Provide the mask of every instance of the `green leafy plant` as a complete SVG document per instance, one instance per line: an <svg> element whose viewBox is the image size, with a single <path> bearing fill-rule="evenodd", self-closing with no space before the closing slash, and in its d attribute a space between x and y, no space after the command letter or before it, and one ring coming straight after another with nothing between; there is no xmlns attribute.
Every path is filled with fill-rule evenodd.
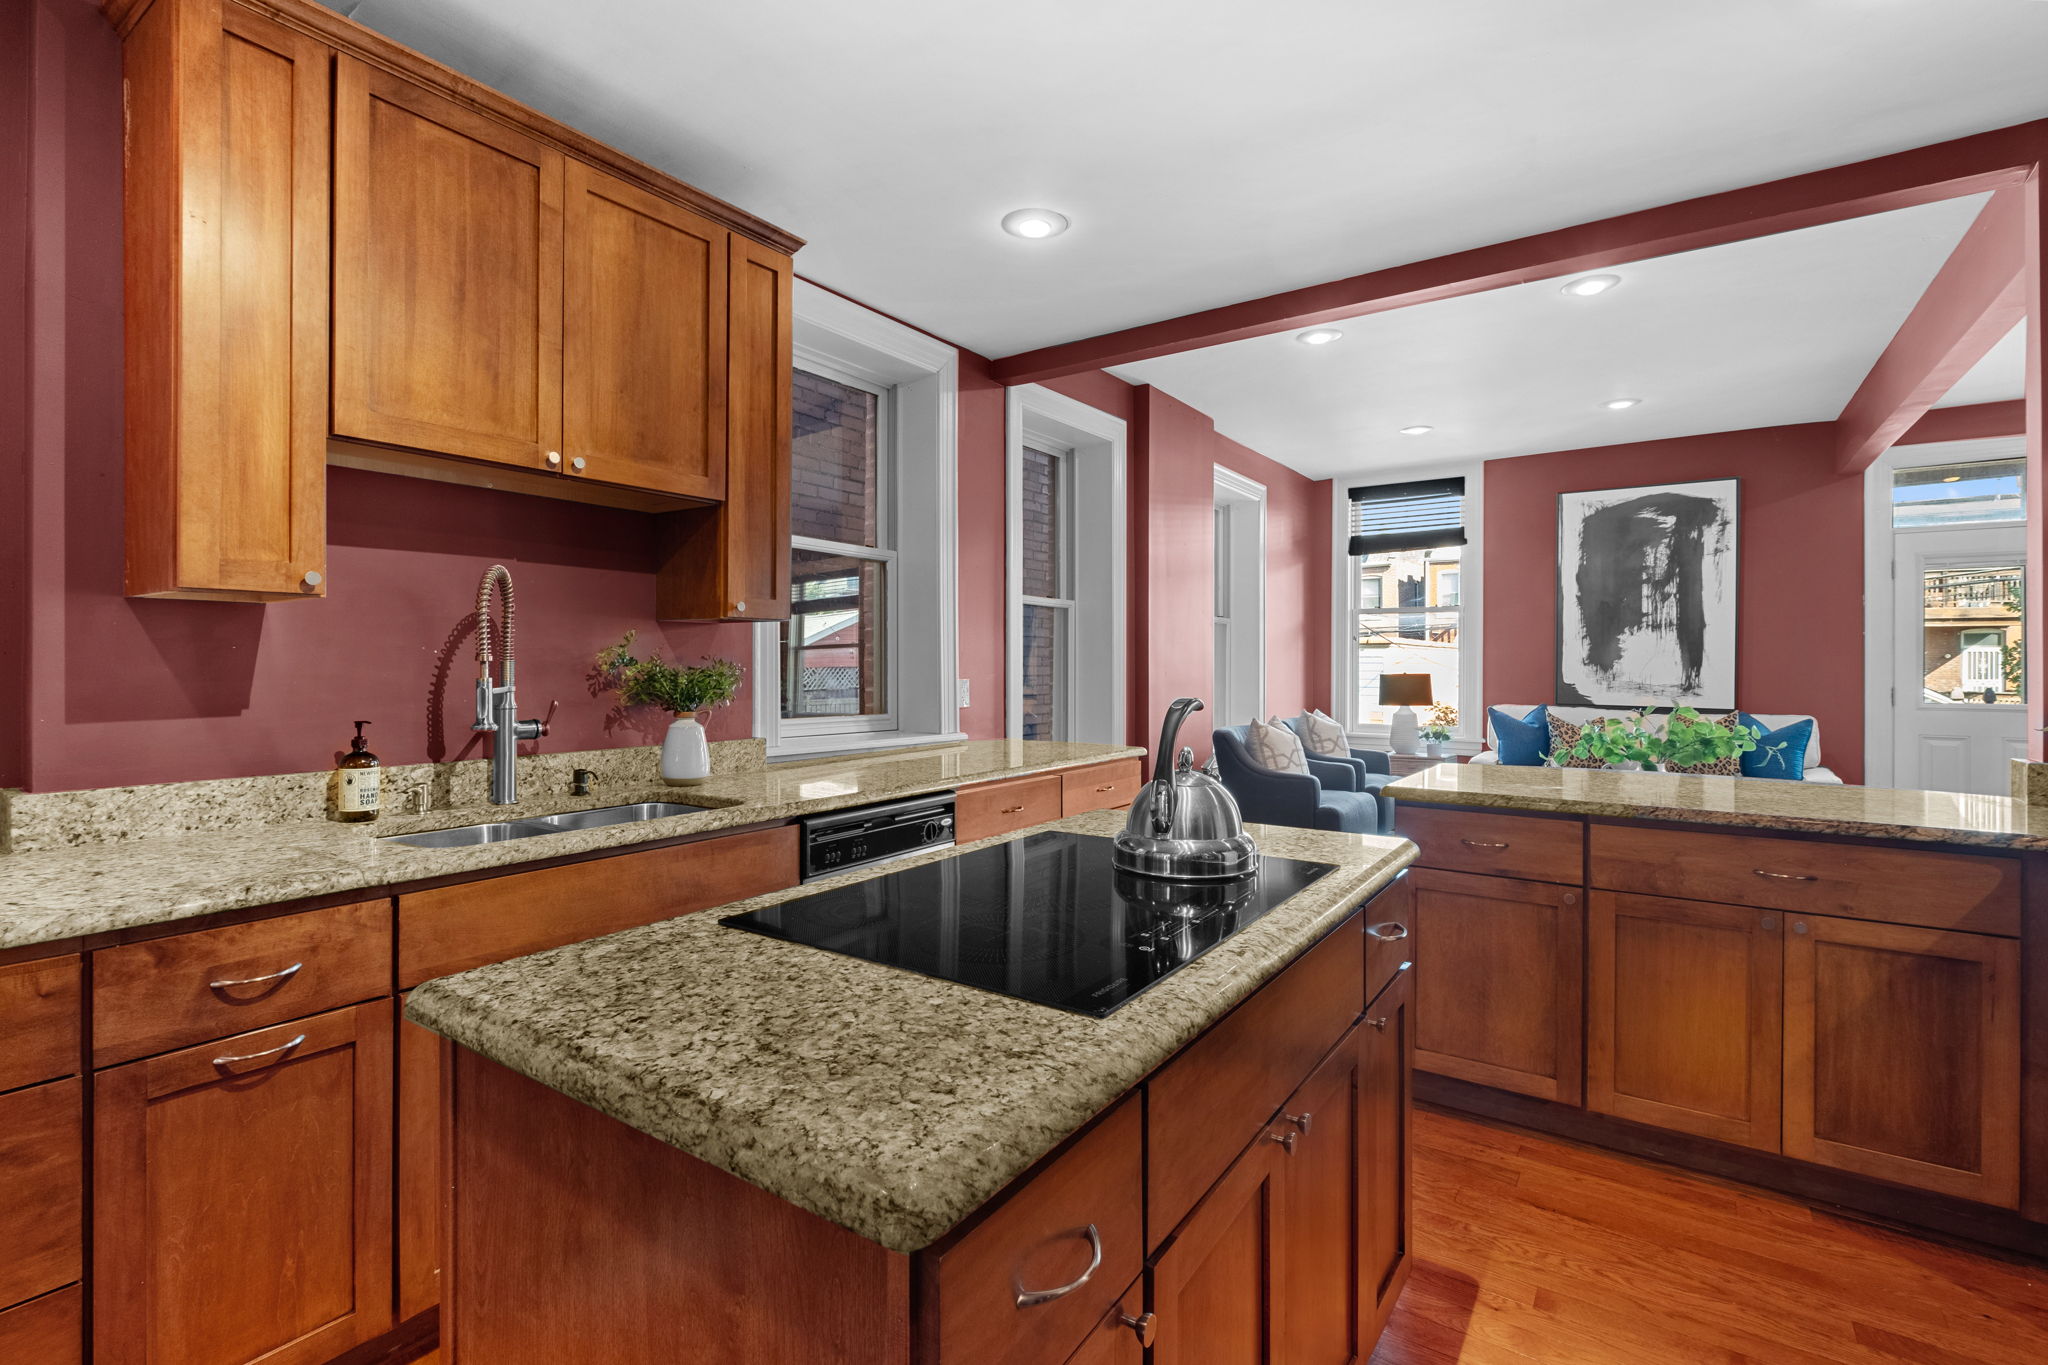
<svg viewBox="0 0 2048 1365"><path fill-rule="evenodd" d="M1428 742L1441 743L1449 742L1454 736L1457 719L1457 710L1447 703L1439 703L1432 706L1428 720L1419 727L1419 736Z"/></svg>
<svg viewBox="0 0 2048 1365"><path fill-rule="evenodd" d="M590 672L593 692L614 690L625 705L657 707L679 717L694 716L732 700L744 675L740 665L726 659L708 659L696 666L676 666L657 657L637 658L631 653L637 632L629 631L618 643L598 652Z"/></svg>
<svg viewBox="0 0 2048 1365"><path fill-rule="evenodd" d="M1577 742L1567 750L1553 751L1550 762L1563 767L1568 761L1592 759L1613 766L1635 766L1649 771L1660 765L1690 768L1757 751L1757 733L1744 724L1727 725L1718 720L1707 718L1691 707L1674 708L1661 735L1650 731L1647 711L1624 717L1600 717L1582 725ZM1784 749L1783 742L1768 747L1773 753Z"/></svg>
<svg viewBox="0 0 2048 1365"><path fill-rule="evenodd" d="M1668 766L1689 767L1712 763L1755 751L1758 745L1756 732L1742 724L1725 724L1718 720L1705 718L1692 708L1679 706L1668 718L1665 736L1661 742L1662 762Z"/></svg>
<svg viewBox="0 0 2048 1365"><path fill-rule="evenodd" d="M1656 748L1660 741L1647 730L1645 713L1636 713L1626 717L1596 717L1580 727L1577 741L1567 749L1553 749L1550 758L1551 765L1563 767L1571 760L1595 760L1610 766L1631 765L1645 769L1653 768L1660 758Z"/></svg>

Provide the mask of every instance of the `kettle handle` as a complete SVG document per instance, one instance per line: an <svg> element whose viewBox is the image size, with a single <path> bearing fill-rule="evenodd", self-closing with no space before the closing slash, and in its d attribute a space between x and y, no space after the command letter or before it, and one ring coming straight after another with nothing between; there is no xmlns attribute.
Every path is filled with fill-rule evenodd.
<svg viewBox="0 0 2048 1365"><path fill-rule="evenodd" d="M1172 762L1173 744L1188 712L1204 709L1203 701L1193 697L1181 697L1172 703L1165 714L1158 749L1156 753L1153 780L1158 786L1151 812L1155 836L1163 836L1173 827L1175 798Z"/></svg>

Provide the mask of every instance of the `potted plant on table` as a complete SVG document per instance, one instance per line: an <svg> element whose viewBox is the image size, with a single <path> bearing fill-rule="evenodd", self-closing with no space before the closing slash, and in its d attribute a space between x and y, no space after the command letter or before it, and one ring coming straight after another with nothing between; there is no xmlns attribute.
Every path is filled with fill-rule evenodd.
<svg viewBox="0 0 2048 1365"><path fill-rule="evenodd" d="M1647 711L1624 717L1596 717L1580 727L1576 741L1568 748L1552 750L1551 764L1562 767L1574 760L1596 760L1613 769L1651 771L1700 772L1724 760L1754 751L1758 745L1755 731L1728 718L1707 718L1691 707L1676 707L1670 714L1661 735L1651 730Z"/></svg>
<svg viewBox="0 0 2048 1365"><path fill-rule="evenodd" d="M740 665L729 660L708 658L697 666L676 666L657 657L637 658L631 653L637 632L629 631L618 643L597 654L592 675L598 687L615 691L625 705L660 708L674 717L663 738L659 773L668 785L695 785L710 777L710 760L702 718L709 710L732 701L744 674Z"/></svg>
<svg viewBox="0 0 2048 1365"><path fill-rule="evenodd" d="M1426 746L1425 751L1427 758L1440 759L1447 756L1446 747L1454 737L1458 711L1449 703L1439 703L1432 706L1427 722L1420 727L1419 734Z"/></svg>

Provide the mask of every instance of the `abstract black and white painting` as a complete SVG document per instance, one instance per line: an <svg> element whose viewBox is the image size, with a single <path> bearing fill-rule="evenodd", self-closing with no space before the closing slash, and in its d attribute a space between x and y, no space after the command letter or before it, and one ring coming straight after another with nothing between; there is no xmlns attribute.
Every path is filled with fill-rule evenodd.
<svg viewBox="0 0 2048 1365"><path fill-rule="evenodd" d="M1559 637L1556 703L1562 705L1639 708L1687 705L1710 710L1735 707L1735 679L1738 479L1709 481L1560 494L1559 501Z"/></svg>

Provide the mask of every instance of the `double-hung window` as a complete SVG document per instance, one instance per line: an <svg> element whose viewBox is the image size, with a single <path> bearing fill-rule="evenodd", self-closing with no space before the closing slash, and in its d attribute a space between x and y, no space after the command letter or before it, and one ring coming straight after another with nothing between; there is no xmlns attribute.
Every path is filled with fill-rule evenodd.
<svg viewBox="0 0 2048 1365"><path fill-rule="evenodd" d="M1395 708L1379 703L1380 678L1386 674L1424 674L1430 677L1433 703L1460 707L1465 666L1461 580L1466 547L1464 479L1450 478L1351 488L1347 553L1351 583L1350 641L1351 725L1356 729L1387 725Z"/></svg>
<svg viewBox="0 0 2048 1365"><path fill-rule="evenodd" d="M1075 600L1072 524L1073 451L1041 441L1023 447L1020 516L1022 615L1021 659L1021 738L1061 741L1070 737L1069 702L1073 687L1073 652Z"/></svg>
<svg viewBox="0 0 2048 1365"><path fill-rule="evenodd" d="M795 369L793 380L791 613L780 629L781 734L843 733L895 729L894 627L896 591L890 391L816 364Z"/></svg>

